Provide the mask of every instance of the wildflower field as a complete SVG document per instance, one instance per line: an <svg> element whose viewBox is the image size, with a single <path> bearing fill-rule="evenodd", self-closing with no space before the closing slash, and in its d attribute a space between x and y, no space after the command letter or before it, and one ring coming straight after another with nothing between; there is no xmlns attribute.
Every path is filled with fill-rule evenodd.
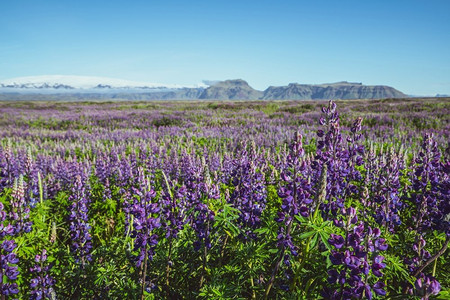
<svg viewBox="0 0 450 300"><path fill-rule="evenodd" d="M437 99L329 101L114 102L0 102L0 299L393 299L450 299L450 137L450 98Z"/></svg>

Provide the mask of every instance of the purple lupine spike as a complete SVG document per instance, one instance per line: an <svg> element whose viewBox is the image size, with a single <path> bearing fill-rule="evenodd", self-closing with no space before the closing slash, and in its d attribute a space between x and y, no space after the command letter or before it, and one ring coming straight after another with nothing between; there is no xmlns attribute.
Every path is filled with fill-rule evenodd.
<svg viewBox="0 0 450 300"><path fill-rule="evenodd" d="M9 295L18 293L17 283L15 283L18 273L19 275L17 264L19 261L17 257L13 252L13 251L17 246L13 239L4 239L8 236L13 236L16 232L14 226L10 224L7 216L9 215L5 212L3 203L0 203L0 237L3 241L0 246L0 275L2 276L3 280L0 281L0 295Z"/></svg>
<svg viewBox="0 0 450 300"><path fill-rule="evenodd" d="M14 282L19 274L17 264L19 261L15 254L11 252L17 247L14 240L4 240L1 245L0 252L0 273L3 274L3 279L0 284L0 294L3 295L18 294L17 284Z"/></svg>
<svg viewBox="0 0 450 300"><path fill-rule="evenodd" d="M35 277L30 280L30 289L31 287L30 295L30 299L36 299L36 300L49 298L50 300L54 295L54 291L53 287L55 284L54 278L50 275L50 271L53 266L46 263L47 259L47 252L44 248L41 253L35 256L35 265L30 268L30 272L34 274Z"/></svg>
<svg viewBox="0 0 450 300"><path fill-rule="evenodd" d="M289 249L291 255L298 256L298 248L293 244L290 232L295 215L306 217L311 213L313 197L312 187L309 178L312 171L309 164L304 158L305 153L302 144L302 136L297 132L289 148L290 149L284 169L281 174L282 184L278 191L278 195L282 198L281 210L278 214L276 221L280 223L278 234L278 246L284 249ZM290 263L285 258L285 264Z"/></svg>
<svg viewBox="0 0 450 300"><path fill-rule="evenodd" d="M317 151L315 159L312 163L312 167L315 172L314 178L319 179L323 166L327 165L327 172L326 201L322 201L320 204L324 217L329 218L330 214L335 216L344 205L345 198L359 192L353 182L362 180L360 172L355 167L364 163L362 156L364 152L364 147L356 142L362 137L360 133L361 129L362 119L358 118L354 123L352 127L351 134L347 139L347 146L345 146L343 136L339 122L339 115L336 110L336 104L331 100L327 106L322 109L324 115L321 120L321 125L327 126L325 131L320 129L317 133L319 138L317 144Z"/></svg>
<svg viewBox="0 0 450 300"><path fill-rule="evenodd" d="M210 209L209 205L209 199L216 199L219 197L217 185L213 184L208 174L205 181L198 182L196 183L192 182L193 185L198 187L198 191L195 196L193 206L194 211L192 216L191 225L196 234L197 239L193 244L194 249L197 251L203 246L209 249L212 247L211 240L211 234L215 217L215 213ZM202 176L197 178L204 178Z"/></svg>
<svg viewBox="0 0 450 300"><path fill-rule="evenodd" d="M385 294L384 285L379 281L372 284L370 279L374 276L377 278L383 276L382 270L387 266L383 261L384 257L378 254L380 251L384 251L388 248L383 238L379 238L380 233L378 228L373 229L362 222L355 221L357 212L352 206L346 209L342 209L343 226L346 233L345 238L339 235L331 234L329 242L335 249L331 251L329 258L333 266L328 272L328 281L332 286L327 287L323 294L328 296L332 299L341 299L347 297L360 299L364 297L368 298L372 298L372 291L379 295Z"/></svg>
<svg viewBox="0 0 450 300"><path fill-rule="evenodd" d="M32 222L28 221L30 212L30 209L25 199L25 184L22 174L18 179L16 178L13 185L11 205L10 218L13 223L15 231L15 235L17 235L21 232L27 233L32 230Z"/></svg>
<svg viewBox="0 0 450 300"><path fill-rule="evenodd" d="M71 190L72 192L69 197L70 207L70 211L68 219L70 225L69 227L70 235L72 243L70 248L75 257L75 260L83 266L89 261L91 260L91 251L92 247L90 231L91 227L89 223L88 212L90 200L86 174L81 173L76 176Z"/></svg>
<svg viewBox="0 0 450 300"><path fill-rule="evenodd" d="M374 216L377 223L386 228L391 232L394 232L396 227L401 224L399 213L400 213L404 206L399 196L400 194L400 170L404 168L403 161L397 152L396 154L392 148L387 156L385 161L376 161L369 163L367 167L369 176L365 179L368 181L379 182L371 186L372 193L374 194L374 199L373 204L375 207L375 214Z"/></svg>
<svg viewBox="0 0 450 300"><path fill-rule="evenodd" d="M447 241L450 236L450 221L448 217L450 210L449 173L441 159L441 155L436 142L431 134L426 134L423 139L422 148L418 156L413 160L412 186L409 191L410 197L405 193L404 201L408 201L415 213L413 216L410 226L416 231L416 239L412 246L414 253L414 257L406 257L404 261L407 264L410 271L417 279L416 284L416 293L423 295L427 298L440 284L432 277L424 273L423 266L426 266L426 262L431 258L431 254L425 249L426 243L426 236L433 231L444 232L447 236ZM423 283L426 287L433 286L430 291L420 285Z"/></svg>
<svg viewBox="0 0 450 300"><path fill-rule="evenodd" d="M446 232L447 235L450 236L450 223L446 217L450 212L450 194L447 189L449 185L449 173L445 168L445 164L440 161L441 155L437 147L437 143L433 139L432 135L426 134L423 140L422 149L418 157L415 161L415 169L413 173L412 192L411 199L416 208L417 213L412 220L417 224L415 229L419 232L423 232L431 230L438 230Z"/></svg>
<svg viewBox="0 0 450 300"><path fill-rule="evenodd" d="M419 296L422 296L422 299L429 299L429 296L433 295L437 295L440 291L441 290L441 286L439 282L432 276L428 275L426 275L422 273L416 280L414 284L415 290L415 294Z"/></svg>
<svg viewBox="0 0 450 300"><path fill-rule="evenodd" d="M247 155L247 151L243 150L239 159L233 161L233 169L231 172L230 179L235 188L230 196L229 202L237 209L239 210L238 226L242 229L243 233L242 237L245 239L250 238L256 238L256 235L252 231L260 226L260 219L263 211L266 205L266 192L264 178L263 174L257 171L255 166L252 162L252 159Z"/></svg>
<svg viewBox="0 0 450 300"><path fill-rule="evenodd" d="M133 218L131 237L135 239L134 250L138 252L138 256L136 258L136 265L139 266L144 262L146 257L151 261L153 258L155 247L158 243L158 236L154 231L161 226L159 212L160 214L160 204L154 201L156 194L154 190L150 187L149 182L144 176L143 170L139 166L138 171L140 182L140 189L132 187L132 196L129 211Z"/></svg>
<svg viewBox="0 0 450 300"><path fill-rule="evenodd" d="M162 207L161 212L162 225L166 234L166 238L177 238L178 233L183 229L188 219L187 216L187 207L186 196L187 190L185 186L184 186L174 188L173 192L171 192L166 189L162 192L162 196L160 202Z"/></svg>

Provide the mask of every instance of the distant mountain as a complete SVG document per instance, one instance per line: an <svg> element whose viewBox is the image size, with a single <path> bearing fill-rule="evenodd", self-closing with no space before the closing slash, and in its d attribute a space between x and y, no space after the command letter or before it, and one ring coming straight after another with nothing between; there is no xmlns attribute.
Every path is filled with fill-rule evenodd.
<svg viewBox="0 0 450 300"><path fill-rule="evenodd" d="M361 83L343 82L316 85L292 83L286 86L271 86L264 91L260 91L253 88L245 81L240 79L221 81L205 81L201 84L193 86L171 85L138 82L116 79L97 77L71 76L54 75L49 76L23 77L0 81L0 100L102 100L106 99L129 100L193 100L197 99L212 100L305 100L326 99L368 99L391 98L405 98L409 96L391 87L382 85L368 86Z"/></svg>
<svg viewBox="0 0 450 300"><path fill-rule="evenodd" d="M200 95L200 99L229 100L241 99L246 100L252 99L273 100L303 100L336 99L368 99L391 98L405 98L409 96L389 86L366 86L361 83L343 82L315 85L291 83L287 86L282 86L276 87L272 86L263 91L254 90L246 81L239 79L219 82L205 89Z"/></svg>
<svg viewBox="0 0 450 300"><path fill-rule="evenodd" d="M260 99L264 93L256 90L249 86L247 82L241 79L236 79L234 80L228 80L217 83L205 89L200 95L199 99L229 100L238 100L242 99L246 100L251 99Z"/></svg>
<svg viewBox="0 0 450 300"><path fill-rule="evenodd" d="M20 77L0 81L0 89L5 90L24 92L36 90L45 90L49 92L53 91L58 92L63 92L63 90L67 90L72 93L75 90L91 92L94 91L104 92L118 90L135 90L139 91L146 90L160 90L171 89L194 88L204 88L208 85L203 84L192 86L188 86L140 82L111 78L80 76L50 75L40 76Z"/></svg>
<svg viewBox="0 0 450 300"><path fill-rule="evenodd" d="M337 83L314 85L292 83L287 86L282 86L276 87L272 86L266 89L261 99L274 100L290 99L294 100L327 99L368 99L391 98L405 98L408 96L391 87L379 85L375 86L367 86L360 83L338 82Z"/></svg>

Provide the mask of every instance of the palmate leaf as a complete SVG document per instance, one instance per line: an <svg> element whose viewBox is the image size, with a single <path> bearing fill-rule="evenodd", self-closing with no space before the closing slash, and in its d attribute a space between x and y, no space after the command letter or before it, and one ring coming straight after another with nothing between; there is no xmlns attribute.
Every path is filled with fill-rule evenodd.
<svg viewBox="0 0 450 300"><path fill-rule="evenodd" d="M240 234L240 229L235 225L234 220L238 219L239 210L236 209L232 207L228 204L225 204L222 211L218 213L215 217L215 221L213 227L218 228L222 228L225 232L225 233L231 237L234 237Z"/></svg>
<svg viewBox="0 0 450 300"><path fill-rule="evenodd" d="M321 215L317 215L314 217L313 215L313 220L309 220L303 217L296 217L298 221L304 222L305 227L310 230L303 233L299 235L299 240L309 239L309 249L312 249L317 246L320 236L320 241L326 246L328 250L331 250L331 247L328 242L331 233L335 231L331 222L329 221L323 221Z"/></svg>
<svg viewBox="0 0 450 300"><path fill-rule="evenodd" d="M404 266L405 265L401 262L401 258L397 256L389 255L385 255L386 266L386 270L395 273L399 276L405 280L409 281L412 284L414 284L414 278L410 275L408 271Z"/></svg>

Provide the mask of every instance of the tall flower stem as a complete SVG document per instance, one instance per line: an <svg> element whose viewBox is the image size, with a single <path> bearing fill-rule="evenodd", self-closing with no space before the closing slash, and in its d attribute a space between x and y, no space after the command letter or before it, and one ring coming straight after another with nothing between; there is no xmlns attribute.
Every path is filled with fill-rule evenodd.
<svg viewBox="0 0 450 300"><path fill-rule="evenodd" d="M427 261L420 267L419 267L413 275L415 277L416 277L429 265L438 258L445 253L448 247L450 240L449 236L448 238L447 236L446 241L441 249ZM433 275L434 277L434 274Z"/></svg>
<svg viewBox="0 0 450 300"><path fill-rule="evenodd" d="M207 245L205 240L204 247L203 260L202 275L200 281L200 289L202 288L205 278L206 274L207 260ZM210 224L210 223L208 218L207 227L208 229Z"/></svg>
<svg viewBox="0 0 450 300"><path fill-rule="evenodd" d="M252 298L250 299L256 299L256 295L254 287L254 282L253 275L250 276L250 280L252 291ZM250 271L252 269L252 265L250 262L249 267Z"/></svg>
<svg viewBox="0 0 450 300"><path fill-rule="evenodd" d="M285 251L286 250L284 245L280 251L280 255L278 260L276 264L270 279L268 286L267 286L264 299L268 299L271 288L273 285L276 275L277 274L283 260L284 255ZM290 234L292 226L293 220L291 220L288 225L287 230L287 235L291 235Z"/></svg>
<svg viewBox="0 0 450 300"><path fill-rule="evenodd" d="M264 299L268 299L271 288L273 285L276 275L277 274L283 260L286 248L283 244L281 251L280 249L280 255L274 269L267 287L266 290ZM297 169L298 168L294 167L293 178L293 200L291 200L295 203L297 196L297 190L296 181L297 173ZM293 222L293 218L288 221L288 223L286 232L286 236L290 236L291 231Z"/></svg>
<svg viewBox="0 0 450 300"><path fill-rule="evenodd" d="M145 245L145 250L143 266L142 277L141 297L141 300L145 300L144 299L146 281L147 265L148 256L147 249L147 245Z"/></svg>
<svg viewBox="0 0 450 300"><path fill-rule="evenodd" d="M172 252L172 248L173 240L171 237L169 241L169 246L167 258L166 274L166 278L165 282L167 290L167 295L169 298L169 283L170 267Z"/></svg>
<svg viewBox="0 0 450 300"><path fill-rule="evenodd" d="M228 241L228 237L229 237L227 234L226 236L223 243L221 251L219 265L222 266L223 261L225 253L225 249Z"/></svg>
<svg viewBox="0 0 450 300"><path fill-rule="evenodd" d="M202 269L202 275L200 281L200 290L203 286L203 284L205 280L206 272L207 260L206 262L207 256L207 247L205 244L204 248L203 259L202 264L203 262Z"/></svg>

